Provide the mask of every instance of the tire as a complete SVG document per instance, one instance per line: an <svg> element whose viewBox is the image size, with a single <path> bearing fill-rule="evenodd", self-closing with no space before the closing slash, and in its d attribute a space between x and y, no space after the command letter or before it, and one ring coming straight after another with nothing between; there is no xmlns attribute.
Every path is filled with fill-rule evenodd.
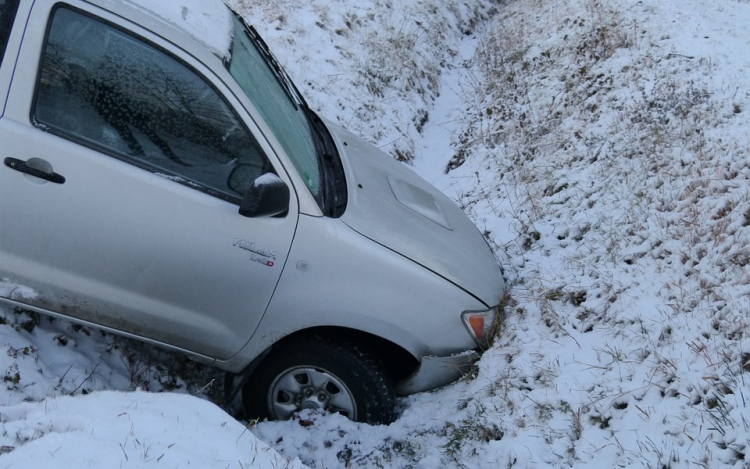
<svg viewBox="0 0 750 469"><path fill-rule="evenodd" d="M352 420L374 424L386 424L395 420L395 392L393 384L377 361L353 346L339 344L315 337L302 337L281 345L262 361L243 388L243 403L246 415L250 418L277 420L289 419L295 412L309 408L341 413Z"/></svg>

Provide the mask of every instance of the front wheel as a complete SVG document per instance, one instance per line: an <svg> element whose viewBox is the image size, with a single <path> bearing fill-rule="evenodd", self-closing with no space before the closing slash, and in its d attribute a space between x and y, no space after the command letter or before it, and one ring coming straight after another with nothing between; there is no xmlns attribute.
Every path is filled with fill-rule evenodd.
<svg viewBox="0 0 750 469"><path fill-rule="evenodd" d="M296 412L306 409L318 409L342 414L352 420L376 424L391 423L395 417L395 393L393 385L378 362L356 348L313 337L305 337L282 344L263 360L243 388L243 402L246 414L253 418L280 420L288 419Z"/></svg>

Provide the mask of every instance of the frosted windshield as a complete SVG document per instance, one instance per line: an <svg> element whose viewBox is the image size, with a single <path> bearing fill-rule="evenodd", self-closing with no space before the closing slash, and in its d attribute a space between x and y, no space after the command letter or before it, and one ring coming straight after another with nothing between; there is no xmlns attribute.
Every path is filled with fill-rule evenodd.
<svg viewBox="0 0 750 469"><path fill-rule="evenodd" d="M302 105L295 103L249 37L242 22L235 16L234 21L234 40L229 70L247 95L272 131L293 164L314 196L320 197L322 191L321 170L316 148L309 122Z"/></svg>

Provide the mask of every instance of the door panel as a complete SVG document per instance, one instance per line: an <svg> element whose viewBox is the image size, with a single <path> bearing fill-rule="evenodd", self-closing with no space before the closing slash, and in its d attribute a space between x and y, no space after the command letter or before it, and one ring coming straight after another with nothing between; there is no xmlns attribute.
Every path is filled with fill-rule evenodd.
<svg viewBox="0 0 750 469"><path fill-rule="evenodd" d="M225 361L247 342L265 311L285 262L297 222L295 198L286 217L249 219L238 215L238 202L247 181L231 181L232 168L255 165L259 175L274 168L264 155L270 152L251 135L248 116L230 110L238 107L230 98L220 96L221 84L211 84L188 62L123 32L103 38L93 53L89 41L82 41L90 56L77 56L73 35L66 36L66 31L84 32L81 26L65 30L78 13L58 8L53 25L37 99L33 101L34 87L23 81L12 82L7 114L0 121L0 160L30 161L39 169L60 175L65 182L57 183L2 164L0 170L0 279L32 289L37 295L25 295L17 300ZM146 64L155 58L178 68L164 75L156 95L142 86L161 68ZM123 53L123 40L140 49L116 60L128 74L101 72L102 64ZM24 60L20 75L34 75L38 60ZM203 108L195 108L203 93L214 93ZM35 41L25 41L23 53L34 54ZM41 23L46 15L35 11L31 21ZM194 74L182 81L174 79L176 73ZM40 122L36 127L28 121L31 114ZM224 135L216 135L216 129L226 129ZM115 30L107 25L97 32Z"/></svg>

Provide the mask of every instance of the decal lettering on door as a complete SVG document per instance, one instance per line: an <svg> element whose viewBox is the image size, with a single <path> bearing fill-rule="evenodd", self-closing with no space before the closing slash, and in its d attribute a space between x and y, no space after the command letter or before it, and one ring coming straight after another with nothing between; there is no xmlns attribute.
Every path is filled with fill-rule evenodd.
<svg viewBox="0 0 750 469"><path fill-rule="evenodd" d="M275 261L277 252L263 247L255 243L237 238L236 237L232 245L253 253L251 259L262 264L270 267L274 265L273 259Z"/></svg>

